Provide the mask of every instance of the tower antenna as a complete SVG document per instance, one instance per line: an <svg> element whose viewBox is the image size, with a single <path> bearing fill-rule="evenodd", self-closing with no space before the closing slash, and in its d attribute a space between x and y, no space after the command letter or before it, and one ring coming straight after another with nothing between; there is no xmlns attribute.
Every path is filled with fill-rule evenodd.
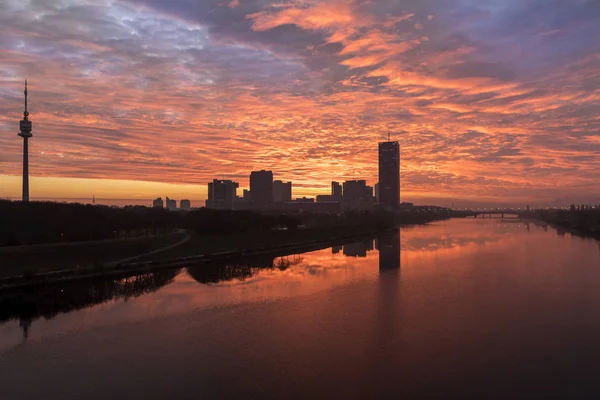
<svg viewBox="0 0 600 400"><path fill-rule="evenodd" d="M24 99L24 117L26 120L29 114L27 109L28 103L28 98L27 83L27 79L25 79Z"/></svg>
<svg viewBox="0 0 600 400"><path fill-rule="evenodd" d="M390 136L390 132L388 132L388 142L391 141Z"/></svg>

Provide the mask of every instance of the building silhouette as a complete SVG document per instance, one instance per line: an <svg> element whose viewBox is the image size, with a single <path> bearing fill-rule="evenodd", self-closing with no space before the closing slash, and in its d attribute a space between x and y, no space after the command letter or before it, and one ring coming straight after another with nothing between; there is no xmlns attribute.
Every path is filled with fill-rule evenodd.
<svg viewBox="0 0 600 400"><path fill-rule="evenodd" d="M172 210L172 211L177 209L177 201L168 197L166 197L166 206L168 210Z"/></svg>
<svg viewBox="0 0 600 400"><path fill-rule="evenodd" d="M379 250L379 268L380 272L400 269L400 230L378 237L376 243L377 250Z"/></svg>
<svg viewBox="0 0 600 400"><path fill-rule="evenodd" d="M343 198L347 200L356 199L373 198L373 188L367 185L366 180L353 180L351 181L347 181L343 183Z"/></svg>
<svg viewBox="0 0 600 400"><path fill-rule="evenodd" d="M367 257L367 252L374 250L373 243L373 239L369 240L366 240L359 242L347 244L343 246L343 254L348 257L355 257L362 258Z"/></svg>
<svg viewBox="0 0 600 400"><path fill-rule="evenodd" d="M268 208L272 205L274 197L273 194L273 175L272 171L260 170L262 171L252 171L250 177L250 195L252 203L255 208L261 209Z"/></svg>
<svg viewBox="0 0 600 400"><path fill-rule="evenodd" d="M301 204L311 204L315 203L315 198L304 197L300 197L293 200L292 199L292 203Z"/></svg>
<svg viewBox="0 0 600 400"><path fill-rule="evenodd" d="M398 207L400 203L400 158L399 143L396 141L388 141L379 143L379 204L387 208L394 209Z"/></svg>
<svg viewBox="0 0 600 400"><path fill-rule="evenodd" d="M277 180L273 182L273 198L274 202L279 203L292 202L292 182L282 182L281 180Z"/></svg>
<svg viewBox="0 0 600 400"><path fill-rule="evenodd" d="M186 199L182 199L180 202L180 208L183 210L190 210L191 208L191 201Z"/></svg>
<svg viewBox="0 0 600 400"><path fill-rule="evenodd" d="M214 179L212 182L208 183L208 197L206 201L206 208L217 209L230 210L234 209L234 205L237 197L237 188L239 188L239 183L229 180L220 180Z"/></svg>
<svg viewBox="0 0 600 400"><path fill-rule="evenodd" d="M164 203L162 199L162 198L158 197L160 198L156 198L153 202L153 207L156 208L164 208Z"/></svg>
<svg viewBox="0 0 600 400"><path fill-rule="evenodd" d="M24 101L24 109L23 118L20 122L20 133L17 135L23 138L23 165L22 188L22 202L29 202L29 181L28 158L28 139L32 137L32 122L28 119L29 113L27 109L28 101L27 80L25 80Z"/></svg>
<svg viewBox="0 0 600 400"><path fill-rule="evenodd" d="M339 182L333 181L331 184L331 195L334 199L338 199L338 200L342 198L343 192L342 186Z"/></svg>

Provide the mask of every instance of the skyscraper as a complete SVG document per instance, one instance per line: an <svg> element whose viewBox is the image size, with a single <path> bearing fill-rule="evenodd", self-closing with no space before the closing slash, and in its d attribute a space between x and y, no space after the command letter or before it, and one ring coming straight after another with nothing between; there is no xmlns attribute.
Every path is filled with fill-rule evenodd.
<svg viewBox="0 0 600 400"><path fill-rule="evenodd" d="M399 143L396 141L379 142L379 204L388 208L397 208L400 203L400 160Z"/></svg>
<svg viewBox="0 0 600 400"><path fill-rule="evenodd" d="M273 182L273 198L274 202L284 203L292 201L292 182L282 182L281 180L277 180Z"/></svg>
<svg viewBox="0 0 600 400"><path fill-rule="evenodd" d="M164 208L164 203L162 199L162 198L158 197L160 198L156 198L153 202L153 208Z"/></svg>
<svg viewBox="0 0 600 400"><path fill-rule="evenodd" d="M22 137L24 141L23 152L23 163L22 202L29 202L29 187L28 164L28 139L32 137L31 130L32 132L32 122L28 119L29 113L27 110L27 98L28 94L27 87L27 80L25 80L24 101L24 118L20 122L20 132L18 136Z"/></svg>
<svg viewBox="0 0 600 400"><path fill-rule="evenodd" d="M331 185L331 196L336 199L340 199L341 198L343 193L342 189L342 185L338 182L333 181Z"/></svg>
<svg viewBox="0 0 600 400"><path fill-rule="evenodd" d="M168 197L166 197L166 208L172 211L176 210L177 208L177 201Z"/></svg>
<svg viewBox="0 0 600 400"><path fill-rule="evenodd" d="M234 204L237 194L237 188L239 188L239 183L229 180L220 180L214 179L213 182L208 183L208 197L206 201L206 207L209 208L230 210L234 208Z"/></svg>
<svg viewBox="0 0 600 400"><path fill-rule="evenodd" d="M180 208L183 210L190 210L191 208L191 201L186 199L182 199L180 202Z"/></svg>
<svg viewBox="0 0 600 400"><path fill-rule="evenodd" d="M351 181L345 181L343 184L343 197L346 199L356 199L373 198L373 188L367 185L366 180L353 180Z"/></svg>
<svg viewBox="0 0 600 400"><path fill-rule="evenodd" d="M252 171L250 177L250 189L252 204L257 208L268 208L273 202L273 175L272 171L260 170L262 171Z"/></svg>

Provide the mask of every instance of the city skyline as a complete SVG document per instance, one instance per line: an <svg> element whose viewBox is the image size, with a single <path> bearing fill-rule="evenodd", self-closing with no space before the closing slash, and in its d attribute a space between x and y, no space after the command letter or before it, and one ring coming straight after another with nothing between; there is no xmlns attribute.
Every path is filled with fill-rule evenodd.
<svg viewBox="0 0 600 400"><path fill-rule="evenodd" d="M21 197L22 144L15 136L22 111L22 81L29 77L29 106L36 123L36 139L29 144L31 198L113 198L152 199L157 196L203 200L207 197L206 183L215 177L240 181L240 189L249 188L247 170L273 170L293 183L294 197L329 194L332 177L340 181L365 178L370 186L377 182L377 146L391 132L402 148L402 200L423 204L539 205L543 206L596 203L600 194L600 121L598 117L600 74L598 4L591 1L522 2L485 0L480 2L406 1L381 0L365 3L341 0L290 2L208 0L201 2L116 1L104 6L88 0L70 0L61 5L39 0L25 13L19 1L0 3L0 18L5 34L0 43L0 197ZM534 14L536 24L521 23Z"/></svg>

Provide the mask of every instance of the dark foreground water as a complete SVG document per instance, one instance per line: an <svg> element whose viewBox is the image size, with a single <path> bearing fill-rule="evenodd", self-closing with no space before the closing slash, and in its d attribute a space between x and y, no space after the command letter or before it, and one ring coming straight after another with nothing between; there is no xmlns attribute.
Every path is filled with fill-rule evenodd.
<svg viewBox="0 0 600 400"><path fill-rule="evenodd" d="M400 234L283 258L263 257L223 266L184 268L116 280L99 280L22 292L0 293L0 399L4 399L329 398L412 398L417 397L474 398L596 398L600 397L600 242L561 235L553 230L517 222L470 220L455 220L400 231Z"/></svg>

